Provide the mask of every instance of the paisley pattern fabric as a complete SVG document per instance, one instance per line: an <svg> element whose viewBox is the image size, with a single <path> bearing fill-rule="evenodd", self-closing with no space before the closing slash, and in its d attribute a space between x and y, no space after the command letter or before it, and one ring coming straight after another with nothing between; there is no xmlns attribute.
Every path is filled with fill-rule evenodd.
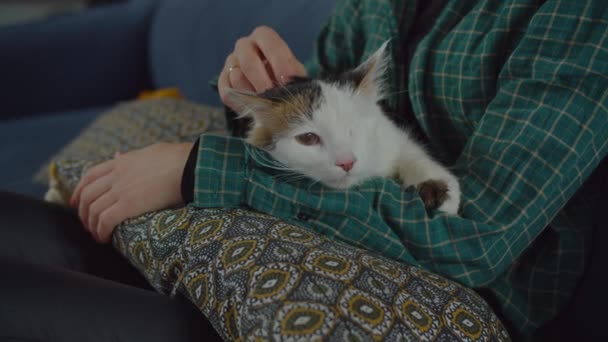
<svg viewBox="0 0 608 342"><path fill-rule="evenodd" d="M175 98L153 98L144 100L135 100L119 104L107 112L102 114L88 127L49 160L57 162L85 160L98 160L113 156L116 151L127 151L147 146L159 142L184 142L195 141L202 132L214 132L220 134L225 132L225 118L223 109L207 106L183 99ZM35 178L39 182L47 183L49 165L44 165Z"/></svg>
<svg viewBox="0 0 608 342"><path fill-rule="evenodd" d="M427 271L396 262L351 246L330 240L313 232L289 224L267 215L241 209L201 209L186 207L145 214L120 225L114 235L114 245L149 281L158 291L171 295L183 295L197 306L226 340L359 340L417 341L422 340L455 341L499 341L510 340L506 330L485 302L473 291Z"/></svg>

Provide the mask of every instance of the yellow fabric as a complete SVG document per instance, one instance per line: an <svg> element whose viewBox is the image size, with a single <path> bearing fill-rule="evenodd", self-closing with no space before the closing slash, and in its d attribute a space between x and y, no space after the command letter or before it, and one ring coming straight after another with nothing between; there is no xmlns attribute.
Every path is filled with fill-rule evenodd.
<svg viewBox="0 0 608 342"><path fill-rule="evenodd" d="M137 98L139 100L155 98L173 98L180 99L184 98L179 89L177 88L162 88L155 90L145 90L140 92Z"/></svg>

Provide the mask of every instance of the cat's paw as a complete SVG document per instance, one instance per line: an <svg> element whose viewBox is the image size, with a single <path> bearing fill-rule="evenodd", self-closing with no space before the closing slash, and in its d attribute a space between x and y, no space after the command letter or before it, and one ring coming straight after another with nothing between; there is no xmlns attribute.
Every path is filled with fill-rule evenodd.
<svg viewBox="0 0 608 342"><path fill-rule="evenodd" d="M441 180L428 180L421 183L417 186L417 190L424 203L425 207L429 210L433 210L437 209L444 203L448 196L448 190L447 183Z"/></svg>
<svg viewBox="0 0 608 342"><path fill-rule="evenodd" d="M417 185L417 190L424 203L427 210L439 210L453 215L457 215L460 203L460 189L457 180L453 180L447 181L435 179L429 179Z"/></svg>

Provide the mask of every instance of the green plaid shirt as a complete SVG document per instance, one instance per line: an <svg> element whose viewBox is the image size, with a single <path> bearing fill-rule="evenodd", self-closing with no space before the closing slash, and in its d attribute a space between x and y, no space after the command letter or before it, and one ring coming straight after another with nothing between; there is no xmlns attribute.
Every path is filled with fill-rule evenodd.
<svg viewBox="0 0 608 342"><path fill-rule="evenodd" d="M392 180L375 179L351 191L334 191L308 181L286 182L251 157L255 150L234 137L201 136L195 179L194 205L204 207L227 207L248 206L335 238L441 274L471 287L489 289L498 301L499 312L525 335L555 315L569 299L582 272L590 236L591 205L596 194L593 180L601 176L592 173L608 151L608 14L604 1L481 1L467 0L449 1L429 33L420 41L408 71L403 64L399 41L407 35L415 13L416 1L342 0L318 39L316 59L308 65L312 75L322 71L335 72L352 68L389 38L393 59L387 76L393 95L388 103L397 112L405 110L407 102L436 154L441 155L459 177L463 194L460 218L426 210L414 189L404 189Z"/></svg>

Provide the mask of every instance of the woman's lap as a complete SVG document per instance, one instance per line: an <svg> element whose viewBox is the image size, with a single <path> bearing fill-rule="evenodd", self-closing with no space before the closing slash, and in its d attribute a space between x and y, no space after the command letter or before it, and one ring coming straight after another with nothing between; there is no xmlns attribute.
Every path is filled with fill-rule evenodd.
<svg viewBox="0 0 608 342"><path fill-rule="evenodd" d="M182 299L171 299L151 291L60 268L9 261L0 261L0 267L3 271L3 289L0 293L0 301L2 305L0 312L0 336L39 341L190 341L208 339L210 326L204 320L196 308Z"/></svg>
<svg viewBox="0 0 608 342"><path fill-rule="evenodd" d="M172 299L152 291L143 277L109 245L97 245L83 229L74 211L10 193L0 192L0 267L3 281L0 295L0 336L23 339L68 341L123 340L172 341L210 339L216 334L194 305L181 299Z"/></svg>
<svg viewBox="0 0 608 342"><path fill-rule="evenodd" d="M13 260L40 265L47 265L84 273L141 287L146 287L148 283L109 245L101 245L94 242L83 228L74 210L51 204L35 199L0 191L0 220L2 224L0 231L0 260Z"/></svg>

